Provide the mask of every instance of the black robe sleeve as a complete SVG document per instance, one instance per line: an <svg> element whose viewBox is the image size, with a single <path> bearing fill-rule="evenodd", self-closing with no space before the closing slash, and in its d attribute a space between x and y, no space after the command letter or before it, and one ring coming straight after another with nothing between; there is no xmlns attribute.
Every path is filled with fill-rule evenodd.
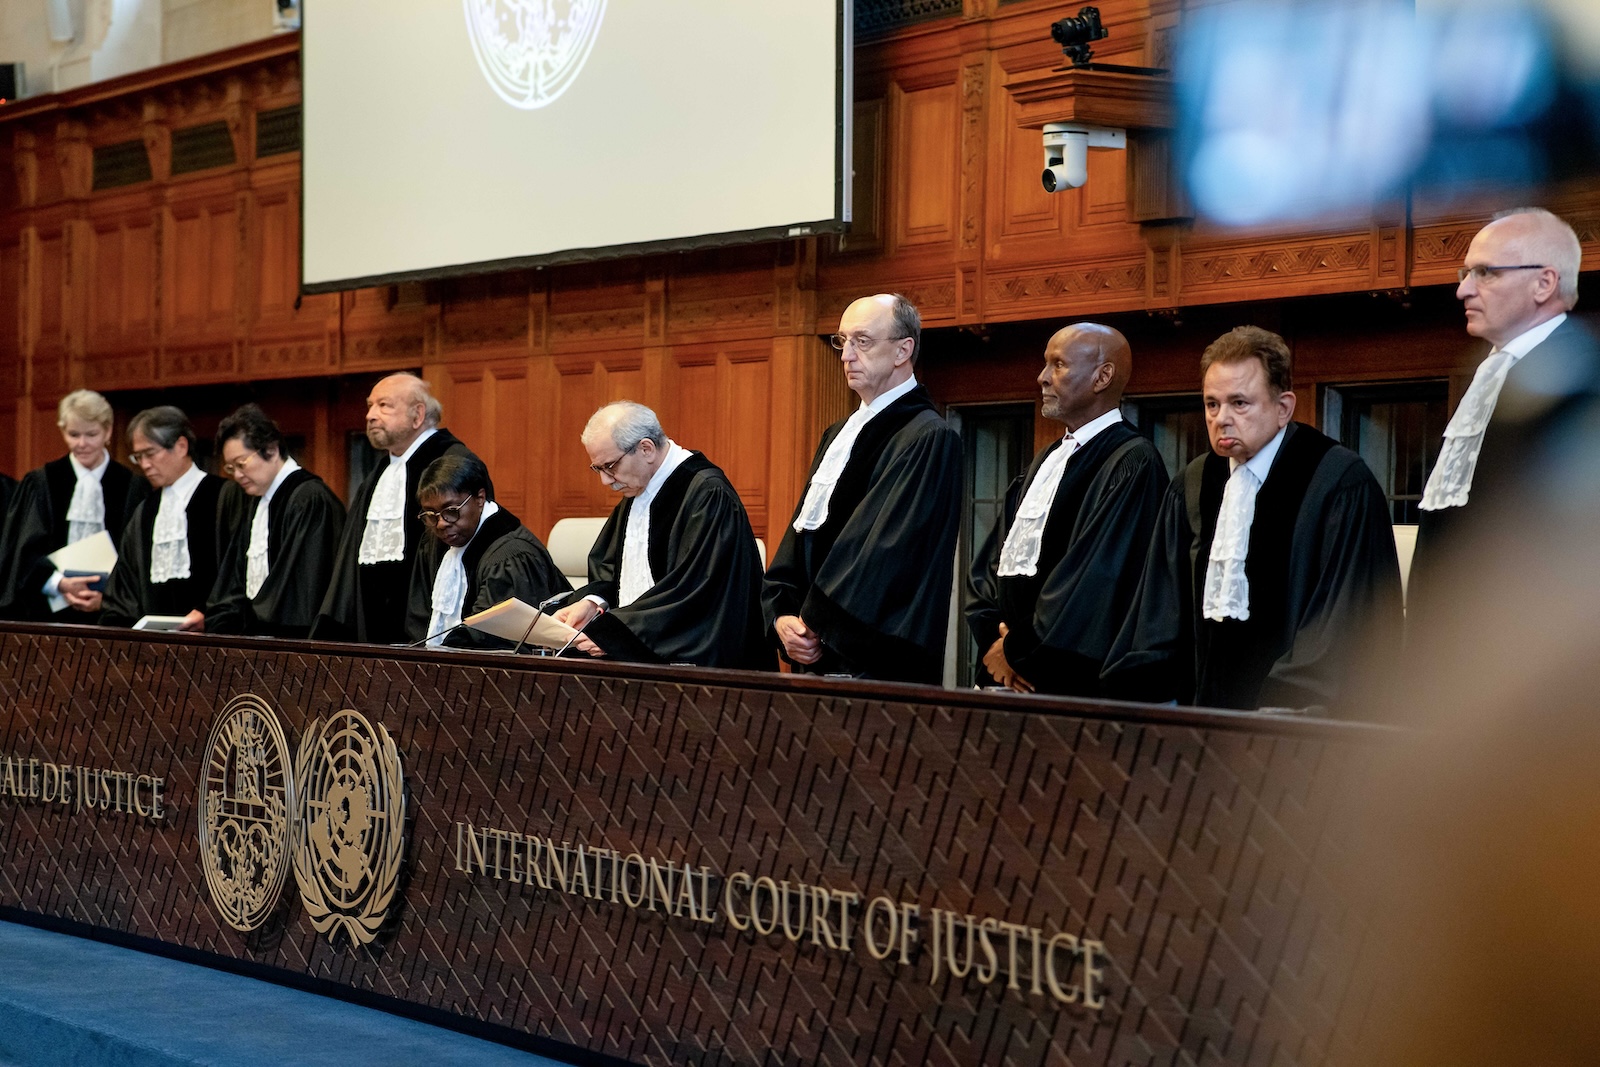
<svg viewBox="0 0 1600 1067"><path fill-rule="evenodd" d="M624 500L616 506L596 537L588 557L587 567L589 582L577 589L573 601L592 595L600 598L609 606L614 606L618 599L623 536L632 504L632 500Z"/></svg>
<svg viewBox="0 0 1600 1067"><path fill-rule="evenodd" d="M138 505L130 516L118 545L118 560L106 582L100 621L103 625L129 628L147 613L143 609L143 586L147 584L150 567L149 554L144 544L143 531L145 510L159 506L159 497L154 494Z"/></svg>
<svg viewBox="0 0 1600 1067"><path fill-rule="evenodd" d="M1343 469L1317 517L1317 530L1296 530L1296 541L1309 547L1291 566L1312 571L1291 584L1304 594L1289 608L1296 627L1289 650L1276 661L1262 687L1259 706L1328 709L1348 693L1352 674L1369 657L1385 657L1397 649L1403 628L1399 571L1389 505L1379 485L1363 463L1356 460Z"/></svg>
<svg viewBox="0 0 1600 1067"><path fill-rule="evenodd" d="M354 493L336 547L328 584L309 634L312 639L334 641L354 641L360 639L358 562L361 539L365 531L366 517L381 468L363 480Z"/></svg>
<svg viewBox="0 0 1600 1067"><path fill-rule="evenodd" d="M531 606L539 604L557 593L571 590L571 585L555 564L544 545L528 529L519 526L516 530L499 539L486 551L475 569L475 590L469 590L472 599L463 607L463 618L476 614L514 597ZM454 647L511 648L514 643L468 628L463 628L446 637L445 643Z"/></svg>
<svg viewBox="0 0 1600 1067"><path fill-rule="evenodd" d="M798 614L828 649L842 657L846 664L873 677L938 684L941 675L961 502L963 454L959 435L931 411L913 425L917 432L896 436L866 497L845 523L808 585L803 540L789 525L766 575L764 598L768 630L783 614ZM785 609L803 594L798 613Z"/></svg>
<svg viewBox="0 0 1600 1067"><path fill-rule="evenodd" d="M53 543L56 522L44 468L28 472L20 483L0 531L0 617L21 621L37 621L51 618L51 613L42 591L55 569L46 556L60 546Z"/></svg>
<svg viewBox="0 0 1600 1067"><path fill-rule="evenodd" d="M1028 471L1013 480L1002 503L1002 508L983 540L973 552L967 579L968 599L964 612L970 631L977 645L980 660L1000 637L999 628L1004 620L1001 605L1001 596L997 574L999 559L1009 527L1008 516L1014 517L1026 488Z"/></svg>
<svg viewBox="0 0 1600 1067"><path fill-rule="evenodd" d="M331 579L335 552L344 526L344 506L319 478L312 477L283 489L289 493L281 514L270 516L271 528L268 575L253 600L246 595L247 556L255 505L241 517L207 611L206 627L209 632L259 634L287 637L306 637Z"/></svg>
<svg viewBox="0 0 1600 1067"><path fill-rule="evenodd" d="M1156 703L1172 701L1191 703L1194 689L1194 637L1192 629L1192 556L1194 536L1188 512L1185 485L1189 470L1174 478L1161 502L1135 598L1109 652L1102 681L1106 696Z"/></svg>
<svg viewBox="0 0 1600 1067"><path fill-rule="evenodd" d="M1098 477L1077 517L1070 546L1043 584L1031 624L1011 628L1004 645L1007 662L1024 678L1044 692L1066 692L1087 696L1099 693L1098 680L1136 591L1166 487L1170 484L1158 452L1139 441Z"/></svg>
<svg viewBox="0 0 1600 1067"><path fill-rule="evenodd" d="M753 534L743 505L731 484L714 469L696 474L669 535L667 568L641 597L624 607L615 607L590 622L584 633L611 657L624 661L695 664L700 666L771 670L775 661L764 640L760 609L761 571ZM619 506L597 540L595 553L608 552L598 561L591 555L590 573L596 580L578 591L579 596L597 593L615 606L624 509ZM656 535L652 513L652 539Z"/></svg>

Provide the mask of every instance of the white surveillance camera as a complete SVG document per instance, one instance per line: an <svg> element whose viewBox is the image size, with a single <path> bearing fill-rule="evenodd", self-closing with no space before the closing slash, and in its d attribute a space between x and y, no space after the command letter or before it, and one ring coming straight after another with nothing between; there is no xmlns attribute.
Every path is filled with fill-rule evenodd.
<svg viewBox="0 0 1600 1067"><path fill-rule="evenodd" d="M1116 149L1126 148L1125 130L1096 127L1074 123L1046 123L1043 128L1045 167L1041 177L1043 188L1049 193L1083 186L1087 180L1087 152L1090 147Z"/></svg>

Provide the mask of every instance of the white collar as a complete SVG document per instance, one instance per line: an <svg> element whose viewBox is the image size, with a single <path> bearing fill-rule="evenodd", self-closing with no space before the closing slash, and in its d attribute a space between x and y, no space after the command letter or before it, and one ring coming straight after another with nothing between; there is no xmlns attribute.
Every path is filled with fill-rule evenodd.
<svg viewBox="0 0 1600 1067"><path fill-rule="evenodd" d="M1550 336L1567 318L1566 312L1562 312L1556 316L1525 331L1494 351L1510 354L1513 364Z"/></svg>
<svg viewBox="0 0 1600 1067"><path fill-rule="evenodd" d="M666 480L692 453L680 446L669 438L667 442L665 459L650 480L645 489L636 500L636 505L649 505Z"/></svg>
<svg viewBox="0 0 1600 1067"><path fill-rule="evenodd" d="M492 500L487 500L481 510L479 522L467 544L460 547L460 551L464 552L472 543L488 518L495 514L500 510L496 502Z"/></svg>
<svg viewBox="0 0 1600 1067"><path fill-rule="evenodd" d="M1084 447L1090 440L1101 432L1122 421L1122 415L1119 408L1113 408L1080 427L1078 430L1065 433L1063 439L1070 437L1075 441L1078 448Z"/></svg>
<svg viewBox="0 0 1600 1067"><path fill-rule="evenodd" d="M77 479L81 480L86 475L92 475L97 481L102 481L109 466L109 452L103 451L99 464L92 468L86 468L69 452L68 457Z"/></svg>
<svg viewBox="0 0 1600 1067"><path fill-rule="evenodd" d="M396 456L391 453L389 457L390 464L400 463L405 464L416 451L426 440L437 432L437 428L427 428L421 432L401 455Z"/></svg>
<svg viewBox="0 0 1600 1067"><path fill-rule="evenodd" d="M1249 460L1243 463L1255 477L1258 483L1264 485L1276 455L1285 437L1288 426L1287 424ZM1230 457L1230 473L1241 465L1239 460Z"/></svg>
<svg viewBox="0 0 1600 1067"><path fill-rule="evenodd" d="M289 475L301 467L291 458L286 456L283 465L266 492L261 497L261 506L266 506Z"/></svg>
<svg viewBox="0 0 1600 1067"><path fill-rule="evenodd" d="M187 472L170 485L163 487L162 492L163 496L180 498L186 507L188 501L205 476L205 472L197 464L191 463Z"/></svg>
<svg viewBox="0 0 1600 1067"><path fill-rule="evenodd" d="M882 411L895 401L917 387L918 383L914 373L906 381L892 388L881 394L869 404L863 400L858 410L865 410L874 415Z"/></svg>

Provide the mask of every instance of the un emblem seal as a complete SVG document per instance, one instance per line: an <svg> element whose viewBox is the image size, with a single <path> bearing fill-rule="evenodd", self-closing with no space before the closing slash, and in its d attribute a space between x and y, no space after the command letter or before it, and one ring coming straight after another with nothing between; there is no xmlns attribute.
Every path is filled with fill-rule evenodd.
<svg viewBox="0 0 1600 1067"><path fill-rule="evenodd" d="M272 708L259 698L248 694L231 699L213 724L206 747L198 803L199 842L207 887L214 904L230 927L247 932L259 926L277 905L289 864L290 829L289 816L296 803L285 736Z"/></svg>
<svg viewBox="0 0 1600 1067"><path fill-rule="evenodd" d="M469 37L479 67L495 93L512 106L528 111L551 104L572 84L592 51L605 10L607 0L463 0Z"/></svg>
<svg viewBox="0 0 1600 1067"><path fill-rule="evenodd" d="M333 940L341 930L356 944L371 943L382 925L397 890L402 869L405 810L402 770L396 746L383 726L373 727L357 712L344 709L323 722L312 722L302 737L295 765L297 790L293 865L302 900L315 929Z"/></svg>

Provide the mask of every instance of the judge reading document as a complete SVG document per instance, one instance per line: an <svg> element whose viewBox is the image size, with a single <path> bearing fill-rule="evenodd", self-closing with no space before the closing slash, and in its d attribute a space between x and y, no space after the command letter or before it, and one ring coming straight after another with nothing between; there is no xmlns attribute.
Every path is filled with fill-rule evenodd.
<svg viewBox="0 0 1600 1067"><path fill-rule="evenodd" d="M581 599L557 612L555 618L583 631L573 646L592 655L633 661L768 670L775 664L762 636L760 604L761 565L752 530L740 498L724 473L701 454L682 448L666 436L654 411L635 402L619 401L603 407L592 416L581 435L583 445L601 482L623 497L598 536L588 560L589 583L577 591Z"/></svg>
<svg viewBox="0 0 1600 1067"><path fill-rule="evenodd" d="M962 450L959 435L946 424L913 374L920 351L920 314L903 296L886 294L858 299L845 310L833 339L848 385L861 401L857 411L823 433L802 498L767 571L763 594L764 620L785 658L805 671L938 684L941 678L961 498Z"/></svg>
<svg viewBox="0 0 1600 1067"><path fill-rule="evenodd" d="M320 478L306 470L284 452L282 434L275 422L254 404L246 404L221 422L216 436L224 465L223 470L248 496L247 508L228 548L206 613L205 628L208 632L304 638L326 593L345 516L344 506Z"/></svg>
<svg viewBox="0 0 1600 1067"><path fill-rule="evenodd" d="M970 573L967 618L991 678L1010 689L1090 697L1099 694L1101 670L1137 588L1156 515L1170 479L1156 447L1122 420L1119 405L1132 368L1132 353L1122 333L1105 326L1084 322L1059 330L1047 344L1039 377L1043 417L1063 424L1067 433L1046 447L1010 488L995 527L974 555Z"/></svg>
<svg viewBox="0 0 1600 1067"><path fill-rule="evenodd" d="M145 480L111 458L108 447L113 438L113 410L102 395L82 389L64 396L58 407L58 423L68 454L24 475L5 518L0 538L0 617L23 621L96 622L102 594L89 587L99 581L94 575L67 577L48 557L50 553L105 531L114 544L120 540L129 516L150 491Z"/></svg>
<svg viewBox="0 0 1600 1067"><path fill-rule="evenodd" d="M405 621L412 566L425 532L417 514L416 487L425 467L445 454L472 455L466 445L440 426L442 407L426 382L414 375L402 373L384 377L374 386L367 400L366 431L370 445L387 453L385 461L363 481L352 497L330 584L310 635L317 639L399 644L405 640Z"/></svg>
<svg viewBox="0 0 1600 1067"><path fill-rule="evenodd" d="M513 514L495 503L487 469L475 455L446 455L429 464L418 482L419 520L431 535L419 548L411 577L406 634L412 642L465 647L511 647L511 643L459 626L463 619L514 597L533 607L571 588L541 541Z"/></svg>
<svg viewBox="0 0 1600 1067"><path fill-rule="evenodd" d="M131 458L157 493L138 504L120 539L117 563L107 582L101 623L129 628L146 615L182 619L176 628L196 631L204 629L204 608L215 583L225 539L217 505L224 480L201 470L191 459L197 437L185 414L176 407L162 406L139 412L129 423Z"/></svg>
<svg viewBox="0 0 1600 1067"><path fill-rule="evenodd" d="M1197 458L1173 480L1161 507L1137 598L1110 655L1104 681L1111 696L1238 709L1327 707L1335 705L1367 638L1392 645L1400 625L1400 580L1389 509L1384 493L1360 457L1309 426L1294 422L1290 351L1281 336L1245 325L1214 341L1202 357L1202 390L1211 454Z"/></svg>

